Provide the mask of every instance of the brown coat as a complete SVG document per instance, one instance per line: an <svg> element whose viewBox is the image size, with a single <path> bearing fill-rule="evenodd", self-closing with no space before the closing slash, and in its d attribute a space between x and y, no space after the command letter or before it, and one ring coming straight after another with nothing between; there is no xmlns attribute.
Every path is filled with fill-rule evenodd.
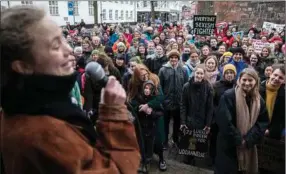
<svg viewBox="0 0 286 174"><path fill-rule="evenodd" d="M90 146L87 139L83 136L79 130L80 128L63 121L50 116L14 116L10 117L2 116L0 121L1 129L1 152L3 157L6 174L116 174L120 173L125 174L136 174L140 161L140 155L134 128L131 122L128 121L127 110L125 106L114 106L100 105L98 122L96 126L98 134L95 147Z"/></svg>

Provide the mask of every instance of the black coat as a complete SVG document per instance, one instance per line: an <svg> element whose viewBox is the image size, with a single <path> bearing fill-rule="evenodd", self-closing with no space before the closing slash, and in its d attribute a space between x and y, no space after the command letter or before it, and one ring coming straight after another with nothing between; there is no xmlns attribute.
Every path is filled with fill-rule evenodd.
<svg viewBox="0 0 286 174"><path fill-rule="evenodd" d="M150 59L146 59L145 64L151 72L156 74L158 75L160 69L164 64L168 62L168 58L165 56L164 56L160 58Z"/></svg>
<svg viewBox="0 0 286 174"><path fill-rule="evenodd" d="M235 174L238 172L237 157L237 153L236 148L241 145L243 138L246 142L246 146L250 148L257 144L261 142L268 124L268 118L264 100L261 97L260 102L261 107L260 110L259 115L256 122L244 138L239 131L236 126L236 105L235 88L226 91L222 96L220 100L216 115L220 115L216 118L216 122L219 128L219 131L217 139L217 154L215 164L215 174Z"/></svg>
<svg viewBox="0 0 286 174"><path fill-rule="evenodd" d="M194 77L192 77L189 82L188 82L184 85L182 94L181 99L180 112L181 120L181 124L184 124L191 128L203 129L206 126L210 126L212 118L213 112L213 90L209 82L205 81L199 84L195 84L194 81Z"/></svg>
<svg viewBox="0 0 286 174"><path fill-rule="evenodd" d="M273 114L271 122L268 127L269 131L269 136L272 138L280 140L282 131L285 127L285 85L283 85L279 88L278 92L274 106ZM260 94L263 99L266 100L266 81L262 83L260 87Z"/></svg>

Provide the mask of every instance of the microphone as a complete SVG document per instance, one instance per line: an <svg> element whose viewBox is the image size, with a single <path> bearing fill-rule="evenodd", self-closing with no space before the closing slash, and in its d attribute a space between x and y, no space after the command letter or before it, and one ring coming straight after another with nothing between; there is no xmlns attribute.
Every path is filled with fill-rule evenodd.
<svg viewBox="0 0 286 174"><path fill-rule="evenodd" d="M108 77L106 76L105 72L100 64L94 61L89 62L86 66L85 69L86 76L87 74L95 84L96 83L103 87L105 87L108 81Z"/></svg>

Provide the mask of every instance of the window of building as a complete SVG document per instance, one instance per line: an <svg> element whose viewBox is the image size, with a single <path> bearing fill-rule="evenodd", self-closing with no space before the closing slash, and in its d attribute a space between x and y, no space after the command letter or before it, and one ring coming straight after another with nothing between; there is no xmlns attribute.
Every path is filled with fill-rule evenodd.
<svg viewBox="0 0 286 174"><path fill-rule="evenodd" d="M121 1L121 4L123 4L123 1Z"/></svg>
<svg viewBox="0 0 286 174"><path fill-rule="evenodd" d="M109 10L109 20L112 20L113 18L113 13L112 15L113 11L111 10Z"/></svg>
<svg viewBox="0 0 286 174"><path fill-rule="evenodd" d="M49 9L50 15L59 15L58 1L49 1Z"/></svg>
<svg viewBox="0 0 286 174"><path fill-rule="evenodd" d="M103 20L106 20L106 9L103 9L102 12L102 16Z"/></svg>
<svg viewBox="0 0 286 174"><path fill-rule="evenodd" d="M94 10L93 1L88 1L89 13L90 16L93 16L94 14Z"/></svg>
<svg viewBox="0 0 286 174"><path fill-rule="evenodd" d="M124 12L125 11L121 10L121 15L120 13L121 19L122 20L124 20Z"/></svg>
<svg viewBox="0 0 286 174"><path fill-rule="evenodd" d="M133 5L133 1L130 1L130 5Z"/></svg>
<svg viewBox="0 0 286 174"><path fill-rule="evenodd" d="M157 1L153 1L154 7L158 7L158 2Z"/></svg>
<svg viewBox="0 0 286 174"><path fill-rule="evenodd" d="M126 13L125 16L126 20L127 20L129 15L128 11L124 12Z"/></svg>
<svg viewBox="0 0 286 174"><path fill-rule="evenodd" d="M147 7L147 1L143 1L143 7Z"/></svg>
<svg viewBox="0 0 286 174"><path fill-rule="evenodd" d="M137 8L139 8L139 2L137 2Z"/></svg>
<svg viewBox="0 0 286 174"><path fill-rule="evenodd" d="M118 10L115 10L115 20L118 20Z"/></svg>
<svg viewBox="0 0 286 174"><path fill-rule="evenodd" d="M21 1L21 4L24 5L33 5L33 1Z"/></svg>
<svg viewBox="0 0 286 174"><path fill-rule="evenodd" d="M130 11L130 17L132 20L133 16L133 11Z"/></svg>
<svg viewBox="0 0 286 174"><path fill-rule="evenodd" d="M74 1L74 15L79 15L79 9L78 6L79 8L78 1Z"/></svg>

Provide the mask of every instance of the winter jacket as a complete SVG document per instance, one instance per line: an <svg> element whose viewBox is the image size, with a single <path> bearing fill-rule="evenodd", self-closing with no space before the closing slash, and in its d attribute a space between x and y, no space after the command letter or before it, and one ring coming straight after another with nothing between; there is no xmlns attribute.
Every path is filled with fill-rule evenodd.
<svg viewBox="0 0 286 174"><path fill-rule="evenodd" d="M216 124L218 125L219 131L217 139L217 154L215 163L215 173L220 174L238 174L237 147L241 145L243 139L246 141L246 148L253 148L255 145L260 143L263 137L268 124L268 119L267 112L264 100L261 97L260 102L260 106L261 106L258 117L256 122L253 126L243 138L242 136L240 132L236 126L236 105L235 88L226 91L222 96L220 100L218 108L215 115L217 115L216 120Z"/></svg>
<svg viewBox="0 0 286 174"><path fill-rule="evenodd" d="M234 40L234 37L233 36L227 37L229 36L225 36L224 38L223 36L223 42L225 42L228 48L230 48Z"/></svg>
<svg viewBox="0 0 286 174"><path fill-rule="evenodd" d="M165 110L174 110L179 109L180 105L180 99L182 92L184 84L188 81L188 78L186 70L183 66L179 64L176 68L173 68L170 63L171 62L167 62L159 71L159 77L162 88L165 98L163 104Z"/></svg>
<svg viewBox="0 0 286 174"><path fill-rule="evenodd" d="M162 66L168 62L168 59L165 55L160 58L157 56L153 59L146 59L144 63L152 73L154 73L158 75L159 71Z"/></svg>
<svg viewBox="0 0 286 174"><path fill-rule="evenodd" d="M243 70L244 69L248 67L248 66L245 62L241 60L238 62L233 60L233 58L231 58L228 63L234 65L236 69L237 74L236 75L236 79L238 79L240 74Z"/></svg>
<svg viewBox="0 0 286 174"><path fill-rule="evenodd" d="M184 85L183 90L181 97L180 108L181 124L183 125L187 125L189 128L194 129L202 129L206 126L210 127L213 113L213 90L209 82L204 80L200 83L194 82L194 77L193 77Z"/></svg>

